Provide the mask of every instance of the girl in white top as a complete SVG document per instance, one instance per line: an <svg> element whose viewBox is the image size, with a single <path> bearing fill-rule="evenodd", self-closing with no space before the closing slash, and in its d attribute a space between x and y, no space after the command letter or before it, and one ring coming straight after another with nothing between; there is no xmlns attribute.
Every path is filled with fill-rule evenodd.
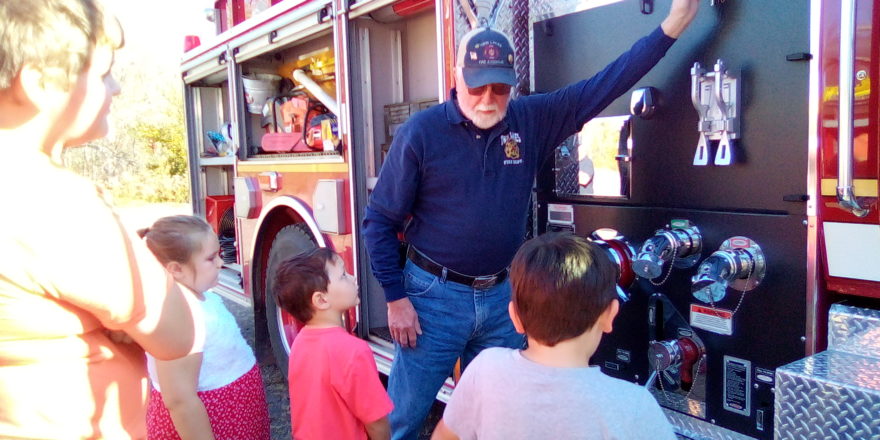
<svg viewBox="0 0 880 440"><path fill-rule="evenodd" d="M152 385L151 396L147 411L147 436L152 439L269 440L269 420L262 379L252 351L243 338L233 316L224 306L219 296L207 290L216 285L222 262L219 256L219 242L211 227L201 218L190 216L172 216L159 219L149 228L139 231L150 249L176 281L198 298L204 310L206 339L203 352L172 361L161 361L147 355L147 365Z"/></svg>

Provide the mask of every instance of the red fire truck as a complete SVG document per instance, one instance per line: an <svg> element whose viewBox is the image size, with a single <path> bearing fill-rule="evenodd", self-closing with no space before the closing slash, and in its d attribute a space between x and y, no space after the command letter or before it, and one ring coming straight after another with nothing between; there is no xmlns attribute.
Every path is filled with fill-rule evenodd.
<svg viewBox="0 0 880 440"><path fill-rule="evenodd" d="M880 158L877 78L880 73L880 6L875 0L706 0L693 24L648 76L562 144L536 178L529 235L564 229L597 241L620 267L621 313L591 361L609 375L644 385L653 393L680 435L687 438L880 438ZM448 98L456 43L467 30L467 10L495 18L495 26L513 37L520 95L545 92L592 75L660 23L670 2L654 0L527 0L459 2L451 0L219 0L209 12L218 34L185 53L182 63L194 211L205 216L219 233L227 266L220 291L254 308L258 342L270 344L283 371L300 324L274 306L272 275L280 260L315 246L332 246L359 280L362 304L348 315L348 329L371 343L380 372L387 374L393 357L382 290L371 274L369 259L359 232L365 204L397 129L411 114ZM437 396L445 402L455 385L451 377Z"/></svg>

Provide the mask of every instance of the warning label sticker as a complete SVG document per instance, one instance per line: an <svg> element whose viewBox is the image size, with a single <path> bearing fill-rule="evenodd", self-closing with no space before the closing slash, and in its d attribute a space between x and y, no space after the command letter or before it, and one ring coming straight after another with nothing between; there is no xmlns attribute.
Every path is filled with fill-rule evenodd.
<svg viewBox="0 0 880 440"><path fill-rule="evenodd" d="M690 309L690 325L697 328L724 335L732 335L733 331L733 312L723 309L708 307L696 304L691 304Z"/></svg>
<svg viewBox="0 0 880 440"><path fill-rule="evenodd" d="M751 362L749 361L728 356L724 356L724 377L723 400L723 408L728 411L748 416L750 416L751 370Z"/></svg>

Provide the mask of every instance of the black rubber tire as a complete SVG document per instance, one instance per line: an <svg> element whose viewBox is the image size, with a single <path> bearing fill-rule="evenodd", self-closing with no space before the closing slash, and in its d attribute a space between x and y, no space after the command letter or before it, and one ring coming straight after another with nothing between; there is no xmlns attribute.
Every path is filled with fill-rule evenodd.
<svg viewBox="0 0 880 440"><path fill-rule="evenodd" d="M286 344L279 323L279 315L281 311L276 304L274 290L274 279L275 271L279 264L289 258L301 254L318 246L305 224L294 224L282 228L276 235L271 244L267 266L265 285L265 306L267 327L270 341L276 364L287 379L288 368L289 348Z"/></svg>

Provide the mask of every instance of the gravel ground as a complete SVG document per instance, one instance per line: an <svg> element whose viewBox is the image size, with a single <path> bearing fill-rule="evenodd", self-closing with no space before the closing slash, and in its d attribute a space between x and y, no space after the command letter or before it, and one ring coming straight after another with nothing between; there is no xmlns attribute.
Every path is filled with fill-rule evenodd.
<svg viewBox="0 0 880 440"><path fill-rule="evenodd" d="M288 389L286 381L282 373L274 362L268 361L273 356L268 346L255 347L255 335L252 309L223 298L224 303L236 319L244 337L251 347L255 348L256 356L259 361L264 384L266 391L266 397L269 408L271 435L272 440L289 440L291 437Z"/></svg>

